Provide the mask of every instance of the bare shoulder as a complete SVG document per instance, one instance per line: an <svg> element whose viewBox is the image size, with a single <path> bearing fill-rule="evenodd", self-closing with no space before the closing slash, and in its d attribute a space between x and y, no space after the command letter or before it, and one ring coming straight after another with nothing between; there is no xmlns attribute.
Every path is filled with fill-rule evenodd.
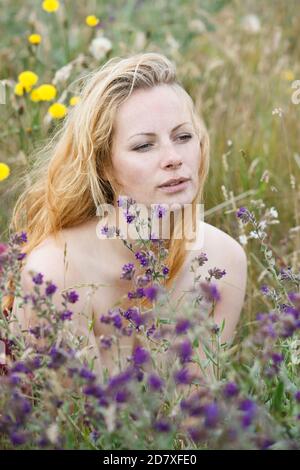
<svg viewBox="0 0 300 470"><path fill-rule="evenodd" d="M64 265L64 249L56 240L51 237L49 237L35 247L27 256L25 262L21 275L24 280L27 279L31 272L37 272L43 274L44 278L58 282L62 286L64 277L66 273L67 266Z"/></svg>
<svg viewBox="0 0 300 470"><path fill-rule="evenodd" d="M203 222L202 229L202 238L197 244L195 249L191 250L189 257L189 267L192 260L201 253L205 253L208 259L206 263L201 267L199 272L203 278L209 274L209 270L216 268L221 270L225 270L226 275L216 280L221 291L239 292L242 297L245 292L247 279L247 258L245 250L241 244L226 232L210 224Z"/></svg>
<svg viewBox="0 0 300 470"><path fill-rule="evenodd" d="M221 256L229 257L236 256L240 259L244 259L246 262L246 254L244 249L242 245L235 239L227 233L219 228L205 222L204 225L204 244L209 250L213 249L215 251Z"/></svg>
<svg viewBox="0 0 300 470"><path fill-rule="evenodd" d="M217 304L214 313L215 322L220 325L225 319L225 326L222 335L222 341L229 342L233 339L235 332L243 307L245 300L247 284L247 257L243 246L227 233L209 224L205 224L206 226L208 245L208 252L212 254L212 258L218 267L225 269L226 275L217 281L221 295L221 299Z"/></svg>

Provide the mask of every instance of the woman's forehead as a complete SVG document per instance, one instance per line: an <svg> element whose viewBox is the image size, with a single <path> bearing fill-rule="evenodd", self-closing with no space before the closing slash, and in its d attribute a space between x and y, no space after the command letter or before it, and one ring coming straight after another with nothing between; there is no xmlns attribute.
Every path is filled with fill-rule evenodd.
<svg viewBox="0 0 300 470"><path fill-rule="evenodd" d="M152 132L156 132L158 127L165 125L171 129L177 125L185 121L191 121L191 114L186 102L181 95L180 97L169 85L169 89L157 90L158 87L148 90L138 90L124 103L120 107L116 116L115 123L115 129L122 135L126 134L130 135L134 133Z"/></svg>

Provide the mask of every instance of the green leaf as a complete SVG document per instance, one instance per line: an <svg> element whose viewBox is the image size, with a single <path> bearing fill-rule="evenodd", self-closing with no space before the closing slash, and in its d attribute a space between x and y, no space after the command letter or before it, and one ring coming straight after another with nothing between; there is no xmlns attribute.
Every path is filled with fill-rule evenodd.
<svg viewBox="0 0 300 470"><path fill-rule="evenodd" d="M282 408L284 393L284 383L281 381L279 381L275 390L272 398L272 402L271 409L274 411L280 412Z"/></svg>

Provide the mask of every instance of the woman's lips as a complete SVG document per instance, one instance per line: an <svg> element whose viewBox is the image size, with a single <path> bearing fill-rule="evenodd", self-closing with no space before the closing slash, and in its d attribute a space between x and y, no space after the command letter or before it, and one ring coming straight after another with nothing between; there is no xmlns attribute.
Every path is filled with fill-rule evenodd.
<svg viewBox="0 0 300 470"><path fill-rule="evenodd" d="M190 182L190 180L186 180L188 181L185 181L175 185L166 186L158 187L158 189L168 193L174 193L186 189Z"/></svg>

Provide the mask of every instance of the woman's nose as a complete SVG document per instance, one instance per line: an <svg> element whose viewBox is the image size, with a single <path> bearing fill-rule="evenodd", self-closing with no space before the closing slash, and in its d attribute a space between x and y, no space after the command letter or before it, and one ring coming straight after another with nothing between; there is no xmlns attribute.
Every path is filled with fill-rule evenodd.
<svg viewBox="0 0 300 470"><path fill-rule="evenodd" d="M169 168L169 167L173 168L174 167L180 167L182 164L182 158L180 155L176 154L169 154L169 156L165 157L162 162L162 166L165 167Z"/></svg>

